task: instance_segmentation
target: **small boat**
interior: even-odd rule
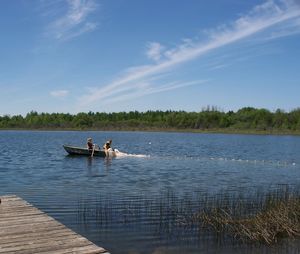
[[[91,156],[92,154],[92,150],[82,147],[78,147],[67,145],[63,145],[64,149],[71,155],[76,155]],[[104,150],[100,150],[96,148],[95,148],[93,156],[102,157],[106,157],[106,154]]]

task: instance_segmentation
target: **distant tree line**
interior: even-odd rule
[[[287,112],[279,109],[274,112],[264,109],[258,109],[251,107],[245,107],[235,112],[231,111],[223,112],[214,108],[209,107],[199,112],[173,111],[149,111],[143,112],[133,111],[129,112],[107,113],[97,112],[79,113],[74,115],[66,113],[40,113],[32,111],[25,116],[18,115],[10,116],[8,115],[0,116],[0,129],[73,129],[118,130],[146,130],[157,129],[162,130],[166,129],[183,130],[238,130],[245,131],[249,130],[258,131],[288,131],[286,132],[300,131],[300,108]]]

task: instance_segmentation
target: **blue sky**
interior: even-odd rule
[[[75,113],[92,111],[107,112],[159,110],[176,110],[199,111],[208,105],[215,106],[222,110],[237,110],[242,107],[249,106],[274,110],[280,108],[288,111],[300,106],[300,0],[253,0],[249,1],[229,0],[212,0],[208,1],[192,0],[184,1],[160,0],[97,0],[40,0],[30,1],[13,0],[0,2],[0,115],[26,114],[30,111]]]

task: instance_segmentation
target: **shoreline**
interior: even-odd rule
[[[77,132],[84,131],[100,131],[107,132],[111,131],[130,132],[153,132],[184,133],[188,133],[211,134],[220,134],[241,135],[262,135],[285,136],[300,136],[300,131],[273,130],[253,130],[249,129],[247,130],[225,129],[187,129],[165,128],[100,128],[102,129],[96,128],[1,128],[0,131],[79,131]]]

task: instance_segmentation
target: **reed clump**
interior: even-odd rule
[[[209,211],[203,211],[195,214],[193,219],[200,221],[203,226],[209,226],[216,232],[221,234],[228,233],[238,239],[245,241],[257,242],[269,244],[275,243],[280,239],[286,237],[300,237],[300,196],[292,196],[281,199],[273,199],[271,198],[265,202],[261,210],[256,213],[243,217],[237,216],[233,210],[224,208],[213,208]]]
[[[183,239],[187,242],[199,241],[204,244],[215,241],[219,244],[229,245],[242,244],[257,244],[269,245],[277,242],[282,238],[292,238],[300,236],[300,190],[298,186],[291,187],[283,185],[271,188],[246,192],[228,192],[224,191],[216,194],[209,194],[205,192],[200,192],[189,195],[178,196],[173,190],[167,191],[151,198],[141,192],[120,200],[114,196],[99,196],[92,202],[88,200],[79,200],[77,219],[87,227],[95,227],[104,229],[111,228],[122,228],[130,233],[135,232],[152,234],[155,238],[168,241],[172,239]]]

